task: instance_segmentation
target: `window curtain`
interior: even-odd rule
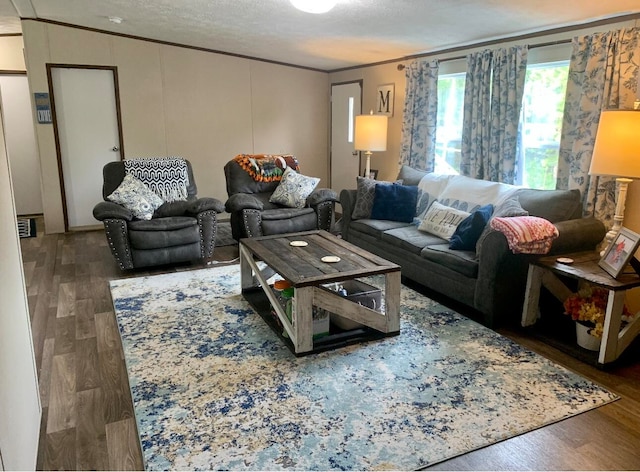
[[[433,172],[435,165],[436,129],[437,125],[437,82],[439,65],[437,60],[429,61],[414,61],[405,70],[406,80],[405,101],[404,105],[400,159],[400,164],[404,164],[416,169],[424,170],[428,172]]]
[[[601,109],[632,109],[636,98],[640,60],[640,27],[602,33],[598,33],[574,38],[572,42],[572,54],[570,62],[560,146],[559,159],[556,185],[558,189],[579,189],[583,199],[583,210],[585,215],[594,216],[604,222],[606,227],[611,227],[615,208],[615,178],[588,176]]]
[[[487,50],[471,54],[467,57],[467,68],[464,106],[461,163],[461,174],[476,178],[512,184],[517,182],[517,168],[518,130],[526,73],[528,46],[516,46],[508,49]]]

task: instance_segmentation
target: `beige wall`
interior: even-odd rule
[[[9,71],[26,71],[23,50],[23,41],[22,36],[0,36],[0,70]]]
[[[20,245],[18,235],[8,157],[6,151],[2,121],[0,118],[0,245],[2,256],[0,266],[0,455],[0,469],[9,470],[35,470],[38,444],[41,410],[35,361]]]
[[[26,20],[22,22],[31,92],[47,92],[46,63],[117,66],[118,72],[125,158],[172,155],[185,157],[192,162],[200,196],[210,196],[225,201],[227,197],[223,169],[225,163],[239,153],[291,153],[299,157],[303,173],[321,177],[323,186],[328,184],[329,74],[138,40]],[[52,125],[37,124],[36,129],[41,158],[45,223],[48,232],[64,232],[63,211],[54,138]]]

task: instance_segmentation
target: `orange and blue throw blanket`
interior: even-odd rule
[[[285,169],[289,166],[292,170],[299,171],[299,164],[295,156],[291,155],[250,154],[239,154],[233,159],[238,162],[242,169],[246,171],[255,181],[262,182],[267,182],[280,181]]]

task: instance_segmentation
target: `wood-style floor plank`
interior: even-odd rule
[[[116,422],[109,423],[106,428],[109,463],[109,470],[143,470],[143,464],[142,457],[139,451],[139,442],[137,430],[134,419],[130,418]]]
[[[52,433],[76,427],[77,417],[76,406],[77,406],[76,383],[76,353],[70,352],[63,354],[53,356],[50,387],[49,406],[47,425],[47,432]]]
[[[78,392],[78,423],[76,427],[76,467],[80,470],[105,470],[109,469],[109,463],[107,447],[107,439],[105,423],[101,410],[104,401],[101,388],[95,388]]]
[[[110,254],[103,231],[46,235],[39,217],[37,237],[21,240],[43,412],[37,467],[42,470],[143,470],[143,464],[121,343],[108,286],[109,280],[206,267],[195,264],[180,267],[121,272]],[[501,329],[502,333],[520,344],[617,393],[622,399],[606,406],[432,466],[433,470],[638,470],[640,464],[640,358],[605,371],[586,364],[516,329]],[[236,247],[215,248],[213,260],[231,261],[238,256]]]
[[[76,451],[76,433],[74,427],[69,429],[55,432],[47,434],[44,446],[44,462],[43,466],[40,470],[77,470]]]

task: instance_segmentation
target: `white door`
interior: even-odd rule
[[[63,189],[66,205],[66,229],[88,229],[99,224],[92,214],[93,207],[102,200],[102,169],[106,163],[120,159],[120,141],[118,125],[114,71],[109,69],[68,68],[52,67],[51,72],[56,123],[58,135],[63,181]]]
[[[360,166],[360,153],[354,150],[354,118],[361,113],[361,82],[348,83],[332,85],[331,106],[331,188],[339,194],[342,189],[356,189],[356,178],[359,174]]]
[[[18,215],[43,214],[40,174],[40,169],[27,76],[23,75],[1,75],[0,80],[0,91],[2,98],[2,107],[4,119],[6,147],[9,158],[14,191],[16,211]]]

